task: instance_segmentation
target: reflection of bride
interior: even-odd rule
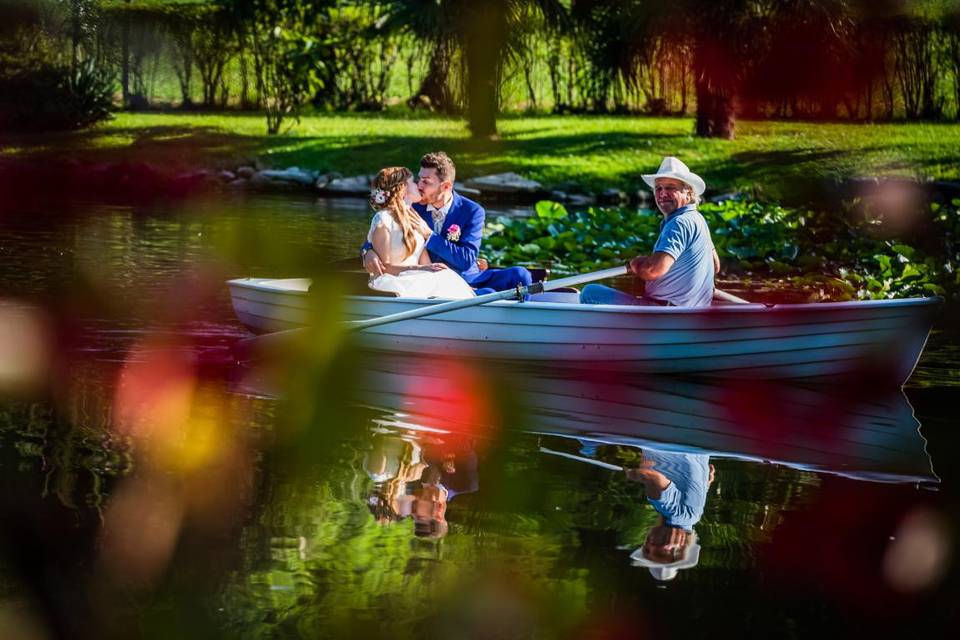
[[[392,293],[402,297],[428,298],[433,297],[454,299],[474,297],[474,292],[460,276],[442,263],[431,263],[429,253],[424,250],[426,240],[432,232],[420,216],[410,206],[412,202],[419,200],[419,191],[410,171],[403,167],[390,167],[380,171],[374,180],[370,203],[377,211],[372,219],[368,239],[383,263],[384,273],[371,279],[368,286],[372,289]]]
[[[378,522],[384,523],[404,518],[412,514],[412,510],[415,500],[414,496],[408,494],[408,484],[419,481],[428,466],[422,459],[422,451],[420,445],[413,439],[391,435],[379,435],[374,438],[373,445],[364,457],[364,467],[371,480],[375,483],[375,488],[368,500],[368,505]]]

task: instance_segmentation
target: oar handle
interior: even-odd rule
[[[585,274],[574,275],[556,280],[552,280],[543,282],[543,290],[548,291],[560,288],[576,286],[576,285],[625,275],[629,272],[626,265],[619,266]]]
[[[729,293],[725,291],[714,288],[714,297],[722,300],[736,304],[752,304],[746,300]]]
[[[550,449],[542,446],[538,448],[540,452],[549,454],[591,464],[603,468],[614,471],[623,471],[623,467],[591,458],[589,458]]]
[[[385,316],[363,320],[346,321],[342,324],[347,331],[355,331],[409,319],[420,318],[465,308],[476,306],[490,302],[518,297],[522,298],[525,294],[537,291],[523,286],[517,288],[464,299],[437,303],[425,307],[421,306],[404,312],[395,313]]]
[[[627,266],[619,266],[600,271],[572,276],[558,280],[534,283],[529,286],[519,286],[514,289],[492,293],[465,299],[439,303],[385,316],[363,320],[348,321],[343,324],[346,331],[355,331],[409,319],[420,318],[506,299],[514,299],[523,300],[527,294],[533,294],[623,275],[627,273]]]

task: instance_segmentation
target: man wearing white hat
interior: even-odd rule
[[[706,187],[703,180],[676,157],[664,157],[657,173],[642,175],[643,181],[653,189],[657,206],[663,215],[660,234],[650,256],[639,256],[630,261],[630,271],[645,281],[645,294],[639,298],[602,285],[590,284],[581,293],[580,302],[588,304],[659,305],[690,307],[710,306],[713,295],[715,273],[719,271],[719,263],[706,222],[696,207]]]

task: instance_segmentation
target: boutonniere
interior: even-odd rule
[[[454,224],[449,227],[447,231],[446,238],[448,241],[455,242],[459,241],[461,234],[461,228],[456,224]]]

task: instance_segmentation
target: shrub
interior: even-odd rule
[[[0,130],[11,131],[34,131],[67,130],[83,128],[109,118],[112,106],[113,78],[97,69],[91,61],[78,66],[76,73],[71,77],[70,69],[60,66],[46,65],[27,70],[23,69],[5,77],[0,77]]]

